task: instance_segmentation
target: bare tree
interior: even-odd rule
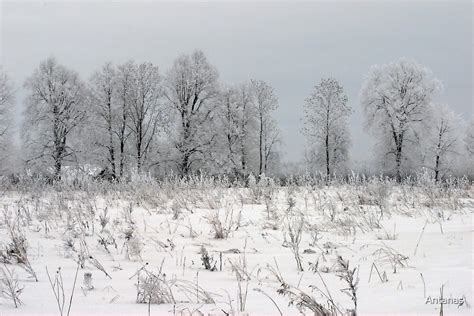
[[[254,104],[257,114],[259,145],[259,164],[258,173],[261,175],[267,172],[269,158],[275,154],[275,149],[276,145],[280,141],[279,132],[271,113],[278,108],[278,100],[274,92],[272,87],[262,80],[251,80],[252,87],[254,98]]]
[[[466,132],[467,132],[464,140],[465,142],[466,151],[471,155],[474,156],[474,118],[471,118],[471,119],[466,128]]]
[[[441,87],[441,83],[433,77],[432,72],[414,61],[403,59],[397,62],[385,65],[372,67],[365,81],[361,91],[361,105],[364,111],[367,129],[379,137],[380,143],[383,147],[383,161],[387,161],[386,157],[392,157],[392,167],[399,182],[401,178],[403,163],[406,158],[405,151],[408,142],[412,142],[414,134],[429,113],[431,98]]]
[[[25,147],[30,151],[30,156],[27,162],[46,158],[46,163],[52,164],[55,181],[61,179],[61,170],[66,159],[74,155],[74,148],[69,147],[69,139],[71,134],[86,117],[86,111],[84,104],[86,98],[85,87],[77,73],[57,63],[53,57],[41,63],[31,76],[26,81],[24,85],[28,92],[23,133]]]
[[[240,174],[240,166],[241,162],[239,158],[240,150],[239,142],[240,140],[240,126],[241,114],[238,107],[237,98],[237,90],[233,87],[225,87],[220,95],[220,100],[221,106],[219,115],[221,128],[222,128],[224,159],[224,166],[228,166],[226,172],[231,172],[235,175]]]
[[[222,130],[224,158],[224,165],[228,166],[227,170],[238,176],[244,177],[248,173],[249,167],[249,157],[254,136],[255,121],[254,116],[255,112],[252,107],[252,96],[249,84],[242,84],[240,85],[227,87],[223,89],[220,95],[220,126]]]
[[[149,151],[160,127],[160,123],[164,123],[164,112],[160,107],[160,100],[162,96],[162,89],[160,85],[160,76],[158,71],[158,67],[150,63],[142,63],[134,67],[134,72],[132,96],[129,109],[130,117],[128,125],[134,137],[134,145],[137,171],[140,173],[143,167],[146,162]]]
[[[434,108],[434,114],[432,122],[430,122],[432,129],[432,133],[429,145],[433,161],[434,178],[436,182],[439,182],[440,174],[448,169],[449,162],[449,158],[459,153],[457,149],[459,134],[457,129],[460,124],[460,120],[453,111],[446,106],[439,106]]]
[[[468,168],[468,172],[471,172],[471,175],[474,175],[474,159],[471,157],[474,157],[474,118],[473,116],[468,124],[467,123],[466,130],[466,134],[464,139],[465,151],[465,155],[467,160]]]
[[[333,172],[339,171],[344,168],[348,160],[348,148],[350,144],[348,128],[348,118],[351,112],[351,108],[347,104],[348,99],[338,81],[332,78],[324,79],[315,87],[313,92],[310,97],[306,99],[305,110],[305,124],[303,131],[307,138],[309,144],[313,153],[310,163],[315,163],[326,170],[326,178],[329,179]]]
[[[95,143],[101,148],[105,149],[105,159],[108,163],[110,167],[110,173],[113,179],[117,179],[116,168],[116,154],[115,149],[116,145],[115,136],[116,132],[115,127],[116,115],[115,111],[117,99],[117,92],[116,71],[114,67],[111,63],[106,63],[100,70],[94,73],[91,79],[91,98],[93,103],[93,107],[97,116],[99,131],[99,136]]]
[[[277,150],[278,145],[281,144],[281,140],[280,131],[276,122],[272,117],[265,125],[265,130],[263,140],[263,172],[266,174],[276,165],[280,158],[279,153]]]
[[[255,110],[252,106],[252,88],[250,83],[244,83],[239,86],[237,92],[237,102],[241,113],[240,128],[240,146],[241,168],[242,175],[245,176],[249,173],[250,167],[250,163],[251,147],[253,146],[254,142],[253,138],[254,132],[253,132],[256,126],[255,114]]]
[[[121,179],[124,174],[124,170],[126,154],[126,146],[131,132],[128,128],[130,112],[130,105],[132,101],[134,76],[134,63],[130,61],[119,66],[118,65],[116,82],[117,86],[118,109],[117,110],[116,123],[117,127],[114,132],[116,135],[119,143],[118,148],[119,155],[118,156],[118,174]]]
[[[209,150],[215,140],[215,132],[212,128],[213,114],[217,103],[216,99],[218,95],[218,72],[208,61],[203,52],[199,51],[195,51],[192,55],[182,55],[175,60],[166,78],[165,88],[165,95],[172,108],[178,116],[178,120],[176,128],[174,145],[178,152],[179,156],[177,160],[178,168],[182,175],[187,175],[191,170],[192,165],[203,159],[203,155]]]
[[[0,171],[3,166],[2,166],[7,158],[7,148],[11,140],[11,123],[12,119],[11,112],[11,107],[13,106],[14,98],[14,93],[13,86],[9,78],[0,66]]]

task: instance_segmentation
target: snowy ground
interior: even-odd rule
[[[6,217],[14,231],[27,237],[27,253],[38,282],[19,264],[7,264],[2,267],[15,272],[22,292],[19,297],[23,303],[16,308],[12,301],[0,297],[0,315],[59,315],[58,306],[46,272],[47,266],[53,282],[59,266],[64,284],[66,316],[79,258],[84,257],[83,267],[79,268],[70,315],[148,314],[205,315],[245,314],[256,315],[297,315],[300,309],[309,314],[310,310],[299,305],[305,293],[314,301],[336,313],[344,313],[354,308],[354,302],[344,290],[349,284],[339,277],[343,272],[338,256],[349,262],[349,271],[355,268],[354,280],[358,279],[356,297],[358,314],[439,314],[440,305],[437,301],[443,285],[443,298],[460,299],[462,304],[443,304],[445,314],[472,314],[473,249],[472,244],[473,228],[474,192],[473,187],[441,194],[435,189],[426,190],[410,187],[379,188],[376,184],[312,189],[303,187],[265,188],[261,189],[187,188],[147,189],[139,194],[127,191],[110,191],[106,193],[37,191],[33,192],[6,192],[0,199],[0,205],[5,211],[0,223],[0,243],[3,250],[11,243]],[[160,304],[137,303],[137,283],[143,302],[150,300],[142,286],[147,280],[162,280],[151,292],[166,291],[154,298],[170,299],[175,302]],[[297,232],[303,222],[299,251],[304,272],[298,271],[288,229]],[[202,260],[202,245],[208,251],[214,271],[205,270]],[[228,238],[216,239],[212,224],[228,229]],[[92,290],[84,282],[85,272],[92,272]],[[111,279],[93,265],[98,260]],[[288,291],[301,294],[297,297],[289,295]],[[107,249],[100,243],[108,240]]]

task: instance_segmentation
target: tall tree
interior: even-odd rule
[[[130,109],[133,98],[134,71],[135,67],[134,61],[130,61],[118,66],[116,75],[117,93],[118,94],[117,99],[118,104],[116,120],[116,129],[114,132],[118,140],[118,174],[121,179],[124,174],[124,170],[126,159],[126,149],[128,140],[131,134],[131,132],[128,127],[130,116]]]
[[[432,168],[434,172],[434,178],[437,183],[444,172],[447,171],[450,161],[452,164],[453,156],[458,154],[458,142],[459,137],[458,128],[460,124],[460,120],[453,111],[446,106],[436,106],[434,110],[432,122],[430,124],[432,130],[431,132],[429,144],[432,161]]]
[[[57,63],[53,57],[41,63],[31,76],[26,81],[24,86],[28,90],[27,103],[23,132],[24,144],[30,155],[27,162],[42,160],[53,167],[54,180],[60,180],[62,167],[66,159],[73,156],[75,149],[69,146],[69,139],[72,133],[86,117],[86,110],[84,106],[86,95],[85,85],[79,78],[78,74]]]
[[[466,131],[466,135],[464,140],[465,142],[466,151],[471,155],[474,156],[474,118],[471,118],[470,122],[467,124]]]
[[[208,152],[215,140],[215,132],[212,128],[213,114],[217,105],[218,87],[218,72],[208,61],[203,52],[196,51],[190,55],[182,55],[175,60],[166,78],[165,87],[165,94],[167,101],[178,117],[178,123],[176,127],[174,145],[178,152],[177,164],[179,172],[183,175],[187,175],[191,171],[192,165],[202,160],[207,150]]]
[[[253,137],[256,124],[255,115],[256,114],[255,110],[252,106],[252,88],[250,83],[244,83],[239,86],[237,90],[237,102],[240,113],[241,111],[240,130],[240,146],[241,168],[242,175],[245,176],[249,174],[249,170],[251,170],[250,162],[251,148],[253,147],[254,141]]]
[[[146,161],[153,142],[159,130],[161,123],[164,123],[164,112],[160,106],[161,105],[162,89],[160,83],[161,79],[158,71],[158,67],[150,63],[142,63],[134,67],[134,75],[132,95],[129,111],[130,111],[129,127],[134,137],[134,145],[137,171],[140,173]]]
[[[406,158],[405,149],[408,143],[413,141],[413,135],[430,112],[430,103],[433,95],[441,89],[441,83],[435,78],[430,70],[411,60],[404,60],[380,66],[373,66],[370,71],[362,87],[360,100],[365,116],[366,128],[379,138],[379,144],[383,145],[383,161],[390,157],[391,167],[395,174],[397,181],[401,181],[403,163]]]
[[[278,108],[278,100],[271,86],[264,81],[260,80],[251,80],[251,82],[253,93],[253,103],[256,109],[258,126],[259,152],[259,166],[258,171],[260,175],[265,174],[267,171],[269,159],[272,155],[275,155],[276,146],[280,140],[278,128],[277,127],[272,116],[273,111]]]
[[[110,168],[110,173],[115,180],[117,178],[116,169],[116,128],[115,130],[117,99],[117,77],[116,70],[111,63],[106,63],[101,69],[93,74],[90,84],[91,90],[91,97],[94,111],[97,116],[97,124],[100,130],[96,142],[99,147],[105,149],[105,159],[108,163]]]
[[[237,98],[237,90],[233,87],[225,87],[221,93],[220,98],[221,107],[219,115],[221,128],[222,128],[224,158],[224,164],[225,172],[230,172],[237,176],[240,172],[240,167],[239,165],[241,162],[239,158],[240,150],[239,142],[241,137],[240,132],[240,126],[241,114],[238,107]]]
[[[310,97],[306,99],[305,108],[305,123],[303,131],[307,138],[310,147],[310,152],[315,154],[310,156],[311,160],[310,163],[324,168],[326,172],[326,177],[328,181],[332,174],[346,167],[348,157],[350,141],[348,127],[348,118],[351,112],[351,107],[347,104],[348,99],[338,81],[332,78],[322,79],[320,83],[316,85]]]
[[[8,152],[8,148],[11,141],[11,130],[12,126],[11,122],[12,120],[11,109],[13,105],[14,101],[14,93],[13,86],[9,78],[4,70],[0,66],[0,172],[7,163],[6,161],[9,155]]]
[[[254,142],[253,138],[255,125],[255,112],[252,107],[252,96],[249,84],[240,84],[240,85],[225,87],[222,91],[220,97],[220,105],[219,110],[220,126],[224,154],[224,166],[227,166],[225,172],[232,172],[234,175],[243,177],[248,174],[249,168],[249,155]]]
[[[465,133],[466,135],[464,139],[465,153],[465,158],[467,161],[467,169],[466,167],[468,173],[470,172],[471,176],[474,176],[474,158],[473,160],[474,154],[474,117],[472,117],[466,127]]]

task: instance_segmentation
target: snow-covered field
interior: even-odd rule
[[[473,232],[474,188],[470,187],[441,189],[435,186],[424,187],[371,183],[314,188],[300,186],[240,188],[143,185],[132,189],[86,190],[44,190],[6,191],[0,198],[0,206],[4,211],[0,224],[0,260],[8,262],[1,265],[5,273],[12,273],[20,291],[18,309],[5,293],[0,299],[0,315],[60,315],[59,308],[67,315],[74,286],[69,315],[165,315],[222,315],[237,314],[260,315],[295,315],[302,311],[310,315],[316,310],[338,314],[349,313],[357,303],[357,314],[440,314],[440,289],[445,300],[442,309],[445,314],[472,314]],[[302,272],[298,269],[296,257],[301,259]]]

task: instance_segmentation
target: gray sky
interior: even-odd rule
[[[120,63],[132,58],[138,61],[150,61],[160,66],[164,74],[178,54],[201,49],[218,69],[223,82],[236,83],[252,78],[265,80],[273,86],[281,104],[276,116],[284,137],[283,151],[287,160],[296,161],[302,157],[305,143],[301,133],[304,100],[322,77],[333,76],[343,84],[355,113],[350,120],[353,143],[352,155],[355,160],[370,160],[371,138],[364,132],[358,97],[361,84],[371,65],[385,63],[404,57],[410,57],[429,67],[444,84],[444,91],[436,100],[448,104],[465,119],[473,115],[472,47],[472,5],[471,1],[457,2],[411,2],[399,1],[290,3],[292,2],[261,3],[144,3],[25,3],[3,2],[1,6],[1,29],[0,52],[1,63],[17,85],[17,102],[20,107],[24,96],[22,84],[43,59],[53,55],[63,64],[78,71],[85,80],[106,61]]]

